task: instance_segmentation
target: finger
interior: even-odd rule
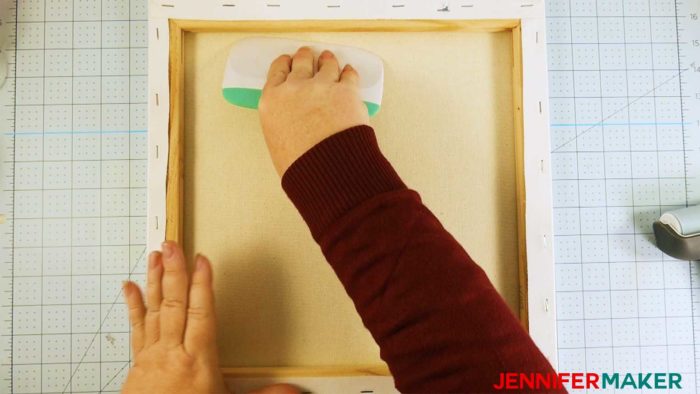
[[[359,75],[355,69],[351,65],[347,64],[344,68],[340,76],[340,82],[351,85],[357,87],[359,86]]]
[[[301,47],[295,54],[292,59],[291,71],[287,79],[294,79],[298,80],[311,78],[314,74],[314,57],[310,47]]]
[[[146,291],[146,303],[147,309],[145,319],[145,347],[158,341],[160,334],[160,307],[162,300],[162,279],[163,273],[162,254],[159,252],[152,252],[149,256]]]
[[[337,82],[340,76],[340,72],[338,63],[337,59],[333,53],[329,51],[323,51],[318,59],[319,65],[319,70],[315,77],[316,78],[331,82]]]
[[[291,70],[292,62],[292,58],[288,55],[285,54],[278,57],[272,62],[268,71],[267,77],[267,81],[265,86],[277,86],[284,82]]]
[[[189,305],[188,310],[184,344],[186,349],[201,349],[208,350],[215,353],[216,349],[215,338],[215,319],[214,300],[212,282],[212,269],[209,260],[203,256],[197,256],[195,263],[195,270],[193,273],[189,296]]]
[[[144,322],[146,310],[141,292],[138,286],[132,282],[124,282],[123,289],[124,296],[128,309],[128,313],[131,330],[131,342],[132,352],[134,356],[140,352],[144,345]]]
[[[250,394],[300,394],[301,392],[295,387],[291,385],[287,384],[275,384],[247,393]]]
[[[163,299],[161,303],[160,314],[160,341],[167,345],[174,346],[182,344],[183,336],[185,327],[188,298],[188,278],[183,251],[176,242],[166,241],[163,245],[163,254],[162,252],[163,266],[162,293]]]

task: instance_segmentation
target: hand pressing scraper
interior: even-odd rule
[[[230,103],[241,107],[257,109],[263,86],[265,85],[268,69],[273,60],[284,54],[292,55],[302,46],[309,46],[317,57],[324,50],[330,50],[337,58],[341,69],[347,64],[352,65],[357,71],[360,77],[360,95],[367,107],[370,116],[374,115],[379,111],[383,92],[383,64],[381,59],[376,55],[368,51],[350,46],[265,37],[252,37],[239,40],[231,49],[226,66],[222,89],[224,98]]]
[[[667,212],[661,215],[658,221],[653,222],[653,228],[656,239],[657,245],[663,252],[673,257],[684,260],[700,260],[700,205]]]

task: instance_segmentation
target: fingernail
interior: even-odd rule
[[[159,262],[160,252],[158,251],[152,251],[149,257],[149,269],[154,269],[158,266]]]
[[[122,281],[122,289],[124,293],[124,294],[128,296],[132,290],[130,285],[129,287],[129,281]]]
[[[165,257],[171,257],[173,253],[173,247],[170,243],[170,242],[167,241],[162,243],[162,252]]]
[[[204,269],[204,258],[202,255],[198,254],[197,253],[196,259],[195,270],[200,271]]]

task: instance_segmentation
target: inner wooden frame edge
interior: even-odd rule
[[[184,236],[183,229],[184,217],[184,84],[185,72],[184,34],[188,32],[196,33],[215,32],[257,32],[261,33],[280,32],[442,32],[446,31],[487,32],[511,31],[513,57],[512,84],[514,131],[517,233],[518,245],[519,319],[525,330],[529,328],[528,305],[528,285],[525,214],[526,210],[524,152],[523,90],[521,21],[517,19],[449,20],[306,20],[284,21],[216,21],[169,19],[169,84],[170,104],[168,134],[169,149],[166,182],[166,220],[165,239],[182,243]],[[284,377],[387,376],[391,373],[385,365],[372,366],[292,367],[221,367],[222,371],[227,378]]]

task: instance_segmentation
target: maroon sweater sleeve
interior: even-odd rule
[[[381,357],[387,362],[400,392],[492,392],[501,372],[531,372],[554,373],[553,369],[514,316],[482,270],[422,203],[419,195],[406,187],[379,149],[373,130],[368,126],[358,126],[331,136],[304,154],[285,173],[282,180],[283,188],[300,212],[355,305],[364,323],[380,347]]]

